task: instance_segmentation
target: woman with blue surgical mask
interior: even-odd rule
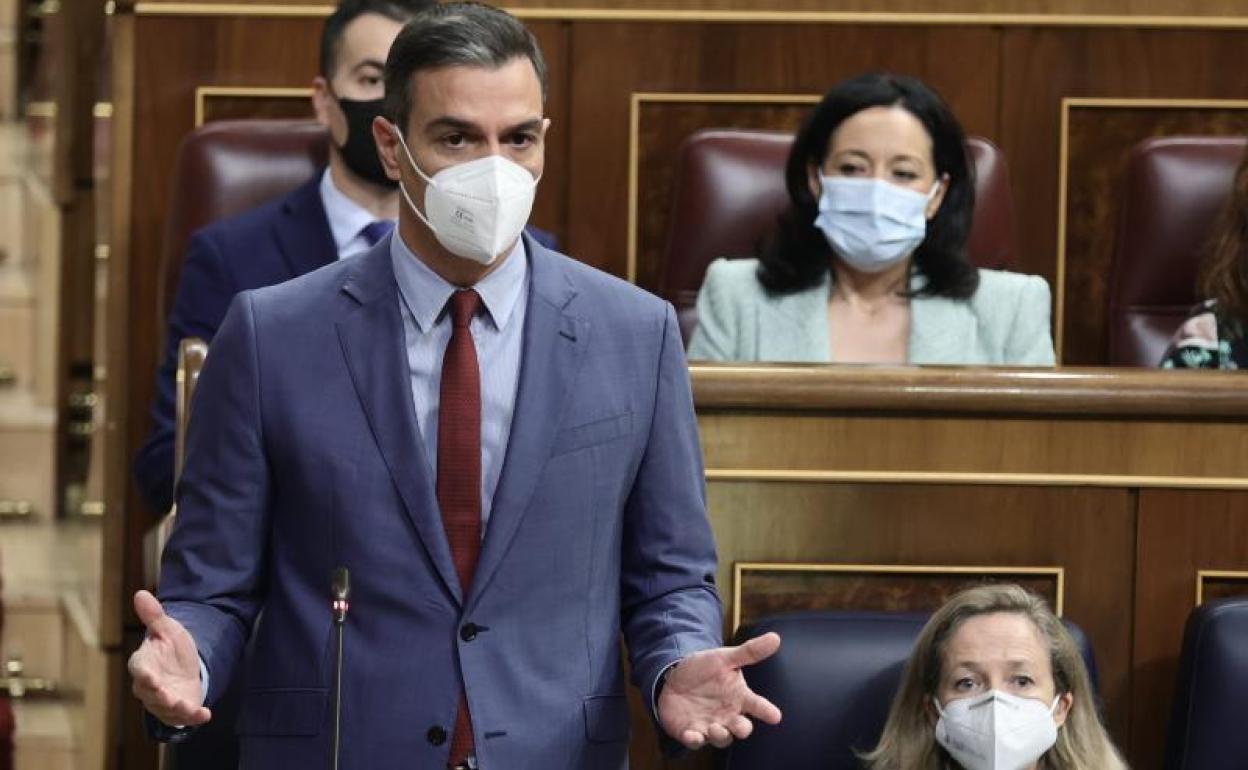
[[[689,359],[910,364],[1054,365],[1055,359],[1050,330],[1050,292],[1042,278],[973,267],[965,254],[975,197],[964,133],[942,99],[917,79],[883,74],[858,76],[831,89],[810,115],[796,137],[786,165],[786,185],[791,203],[763,244],[758,259],[720,259],[711,264],[698,298],[698,326],[689,348]]]
[[[1126,770],[1126,766],[1107,735],[1097,713],[1088,673],[1073,638],[1041,598],[1016,585],[980,586],[957,594],[933,615],[921,633],[906,667],[877,748],[863,757],[868,770]]]

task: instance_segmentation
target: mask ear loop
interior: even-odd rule
[[[391,124],[410,165],[417,175],[429,185],[436,187],[435,182],[422,171],[415,162],[406,143],[402,133],[397,127]],[[401,179],[398,186],[402,196],[412,211],[425,225],[428,229],[436,235],[437,231],[423,213],[418,209],[414,203]]]

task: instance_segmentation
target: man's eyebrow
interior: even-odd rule
[[[384,70],[384,62],[377,59],[373,59],[366,59],[356,64],[352,69],[353,72],[366,68],[373,68],[381,70]]]
[[[522,122],[506,129],[503,133],[510,134],[527,131],[535,131],[539,129],[542,123],[542,118],[534,118]]]
[[[481,129],[473,122],[451,116],[441,116],[427,123],[425,127],[425,131],[435,131],[444,129],[464,133],[470,133],[477,134],[482,133]],[[524,131],[535,131],[539,129],[542,123],[542,118],[533,118],[503,129],[501,133],[507,135]]]
[[[465,133],[479,133],[479,127],[472,122],[450,116],[440,116],[427,123],[425,127],[425,131],[435,131],[441,129],[447,129],[458,132]]]

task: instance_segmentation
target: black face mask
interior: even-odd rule
[[[357,176],[377,186],[389,189],[395,189],[399,183],[387,176],[381,163],[372,133],[372,125],[375,117],[382,115],[384,99],[366,101],[352,100],[339,97],[334,95],[347,121],[347,135],[345,143],[339,146],[345,164]]]

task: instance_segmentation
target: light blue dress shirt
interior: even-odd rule
[[[362,233],[363,229],[377,219],[374,214],[348,197],[334,184],[330,170],[327,166],[322,175],[319,190],[339,259],[355,255],[367,250],[371,245]]]
[[[515,404],[522,348],[523,327],[527,309],[529,274],[523,241],[519,239],[502,264],[473,287],[481,297],[482,309],[470,324],[481,374],[481,490],[482,534],[486,530],[507,447]],[[398,235],[391,237],[391,257],[400,295],[412,395],[423,448],[430,463],[430,478],[436,478],[439,408],[442,361],[452,333],[452,322],[445,308],[456,287],[443,279],[417,258]]]

